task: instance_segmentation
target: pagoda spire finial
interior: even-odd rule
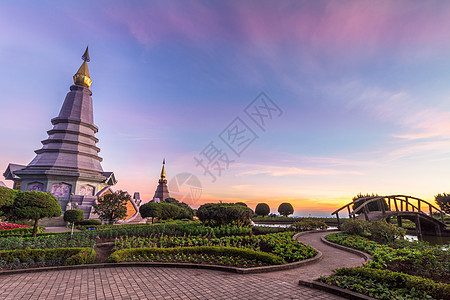
[[[87,46],[85,51],[82,57],[83,61],[91,62],[90,61],[89,53],[88,49],[88,46]]]
[[[163,164],[161,174],[161,180],[165,180],[166,179],[165,166],[165,157],[163,160]]]
[[[86,49],[82,57],[83,62],[77,72],[73,77],[74,84],[77,85],[83,86],[87,88],[90,88],[92,81],[90,77],[90,76],[87,64],[90,60],[88,48],[87,46]]]

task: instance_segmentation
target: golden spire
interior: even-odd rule
[[[165,180],[166,179],[165,166],[165,159],[164,157],[163,164],[161,174],[161,180]]]
[[[88,47],[86,47],[86,49],[82,57],[83,61],[82,65],[80,67],[77,72],[73,77],[74,82],[76,85],[80,85],[86,87],[86,88],[90,88],[92,81],[90,77],[88,68],[87,64],[90,60],[88,49]]]

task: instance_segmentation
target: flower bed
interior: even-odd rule
[[[300,261],[314,256],[318,253],[314,248],[292,239],[293,232],[284,232],[284,233],[250,236],[227,236],[219,238],[213,238],[189,236],[169,236],[161,234],[156,234],[147,238],[133,237],[123,237],[115,240],[115,250],[131,248],[152,247],[160,248],[183,247],[206,246],[233,247],[267,252],[275,254],[289,262]]]
[[[33,231],[33,228],[29,228],[25,227],[23,228],[17,228],[4,230],[0,230],[0,237],[9,236],[22,236],[31,235]],[[38,233],[42,233],[45,229],[45,227],[38,227]]]
[[[402,273],[385,270],[381,270],[364,267],[356,267],[354,268],[343,268],[336,270],[332,276],[328,277],[322,277],[318,280],[322,282],[361,293],[377,299],[449,299],[450,291],[450,284],[437,283],[432,280],[416,276],[409,275]]]
[[[39,236],[34,238],[30,237],[25,237],[15,236],[0,238],[0,250],[30,249],[60,248],[61,247],[88,247],[92,246],[93,240],[86,236],[82,234],[74,234],[72,239],[70,237],[70,233],[66,233],[62,234],[57,234],[53,235]]]
[[[56,249],[30,249],[6,251],[0,251],[0,270],[4,270],[39,267],[65,265],[77,265],[91,263],[95,260],[95,251],[93,251],[91,256],[91,248],[58,248]]]
[[[0,230],[8,230],[20,228],[30,228],[30,226],[26,225],[15,224],[13,223],[0,222]]]
[[[426,244],[420,244],[416,245],[412,243],[402,244],[400,248],[378,243],[357,235],[351,235],[339,233],[336,233],[325,236],[327,240],[341,245],[364,251],[372,255],[372,260],[367,263],[367,267],[380,269],[385,268],[395,271],[402,271],[402,272],[448,283],[450,282],[450,257],[447,250],[446,252],[438,247],[427,246]]]
[[[249,249],[243,249],[232,247],[222,247],[201,246],[197,247],[158,248],[138,248],[118,250],[111,255],[109,259],[110,262],[132,262],[136,261],[147,262],[174,262],[204,264],[222,265],[240,267],[251,267],[282,264],[286,263],[283,259],[273,254],[256,251]]]

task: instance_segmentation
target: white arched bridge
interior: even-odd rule
[[[373,196],[361,198],[347,204],[332,213],[332,215],[336,215],[338,226],[340,229],[341,223],[339,216],[339,212],[348,212],[349,218],[356,218],[363,219],[367,221],[376,221],[385,219],[389,222],[391,217],[396,217],[399,226],[402,227],[402,219],[408,219],[415,223],[417,234],[420,237],[423,233],[440,236],[447,231],[444,217],[446,213],[429,202],[419,198],[403,195],[391,195],[389,196]]]

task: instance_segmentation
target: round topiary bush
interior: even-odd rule
[[[84,214],[82,210],[78,209],[72,209],[74,210],[69,210],[65,211],[64,216],[64,218],[63,216],[65,222],[74,223],[76,223],[84,220]]]
[[[255,209],[255,214],[259,216],[264,216],[262,217],[269,215],[270,211],[270,208],[268,204],[266,203],[258,203]]]
[[[294,213],[294,209],[292,205],[289,203],[282,203],[278,208],[278,213],[279,211],[280,215],[287,217],[287,216],[292,214]]]

